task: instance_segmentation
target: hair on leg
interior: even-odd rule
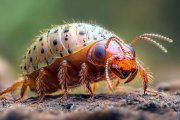
[[[81,84],[86,88],[87,88],[91,95],[92,100],[94,97],[94,93],[91,86],[90,82],[88,80],[88,67],[86,63],[82,63],[81,68],[79,75],[80,76]]]
[[[70,78],[68,74],[68,68],[70,67],[67,60],[63,60],[60,64],[59,71],[57,76],[59,81],[59,85],[60,85],[63,90],[64,88],[64,93],[62,97],[61,98],[62,101],[65,101],[68,97],[68,85]]]

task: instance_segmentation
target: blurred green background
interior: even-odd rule
[[[113,31],[127,42],[141,34],[146,33],[156,33],[168,36],[174,40],[174,44],[169,44],[165,42],[157,41],[166,46],[169,51],[168,54],[164,54],[157,48],[149,43],[143,41],[137,43],[134,47],[138,56],[144,63],[146,67],[150,68],[156,78],[155,81],[163,80],[176,79],[180,78],[180,54],[179,56],[180,48],[180,6],[180,0],[28,0],[0,0],[0,56],[5,58],[13,67],[12,67],[17,74],[20,73],[19,66],[21,62],[21,59],[28,46],[30,45],[32,40],[35,35],[39,34],[42,29],[48,28],[55,24],[63,24],[63,21],[78,21],[87,22],[91,21],[105,27],[110,30]]]

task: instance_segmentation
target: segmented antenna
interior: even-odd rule
[[[141,39],[148,41],[160,48],[163,52],[167,53],[167,50],[164,46],[150,38],[146,37],[141,37]]]
[[[167,53],[167,49],[162,45],[151,38],[153,38],[163,40],[168,42],[171,43],[173,42],[173,40],[167,37],[161,35],[155,34],[143,34],[141,35],[130,42],[130,46],[131,45],[140,40],[145,40],[150,42],[160,48],[163,52]]]
[[[108,68],[109,68],[109,60],[111,59],[107,59],[105,68],[105,72],[106,80],[109,86],[113,93],[114,93],[113,87],[111,81],[110,80]]]
[[[124,41],[121,39],[114,36],[112,37],[110,37],[107,42],[105,48],[109,48],[108,47],[111,41],[115,41],[121,48],[124,54],[126,54],[126,53],[123,47]]]
[[[140,36],[145,37],[154,38],[166,41],[170,43],[174,42],[173,41],[173,40],[167,37],[161,35],[155,34],[150,34],[152,33],[148,34],[144,34]]]

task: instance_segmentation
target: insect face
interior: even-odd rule
[[[121,79],[125,79],[128,78],[127,81],[124,82],[127,83],[131,81],[136,77],[139,67],[139,65],[137,61],[136,60],[136,55],[134,50],[130,45],[123,43],[119,43],[115,41],[116,42],[107,42],[105,46],[106,50],[106,67],[105,69],[106,79],[108,83],[112,90],[112,85],[110,81],[109,74],[109,70],[115,74],[115,75]]]
[[[134,72],[134,70],[136,67],[136,61],[133,59],[126,57],[122,57],[118,56],[114,58],[113,58],[110,63],[110,67],[112,72],[122,79],[124,79],[128,77],[133,70]]]
[[[123,44],[122,49],[118,44],[112,43],[111,42],[108,46],[106,54],[107,54],[106,58],[108,62],[108,65],[112,72],[116,74],[116,75],[122,79],[123,79],[127,78],[130,74],[136,67],[136,57],[134,49],[129,45],[127,44]]]

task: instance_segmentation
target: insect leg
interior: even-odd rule
[[[141,78],[143,79],[144,89],[144,95],[147,89],[149,80],[148,82],[148,76],[146,72],[144,67],[143,66],[139,64],[139,69]]]
[[[86,63],[84,63],[81,65],[81,69],[79,74],[81,82],[81,83],[84,87],[88,89],[91,94],[91,98],[95,97],[94,96],[93,90],[92,90],[90,82],[89,83],[87,76],[88,78],[88,67]]]
[[[15,100],[15,102],[20,102],[23,98],[28,86],[29,86],[31,82],[30,78],[26,76],[26,77],[21,88],[20,93],[20,97]]]
[[[92,83],[91,86],[93,94],[94,93],[96,92],[97,87],[97,83]],[[89,91],[86,86],[84,90],[86,92],[84,93],[89,93]]]
[[[117,87],[118,87],[121,81],[121,79],[119,77],[116,81],[115,79],[115,82],[113,86],[115,90]]]
[[[24,80],[25,79],[20,79],[22,80],[18,80],[14,82],[11,86],[0,92],[0,96],[1,96],[7,93],[13,93],[19,86],[23,84]]]
[[[57,76],[59,81],[59,85],[60,85],[63,90],[64,88],[64,94],[61,99],[66,100],[68,95],[68,91],[67,88],[68,90],[68,85],[70,77],[69,78],[68,71],[69,66],[70,67],[67,61],[68,60],[63,60],[60,65],[58,75]]]
[[[37,93],[39,97],[37,101],[35,102],[39,103],[42,102],[45,96],[45,94],[47,91],[49,87],[47,86],[49,85],[46,85],[45,81],[48,81],[48,78],[49,72],[43,68],[41,68],[39,72],[39,74],[37,78],[36,79],[36,87]]]
[[[119,83],[120,85],[121,79],[117,78],[119,79],[113,80],[114,81],[112,85],[112,89],[108,84],[107,88],[108,86],[108,91],[111,92],[113,87],[113,90],[117,90]]]
[[[92,91],[94,94],[97,88],[97,83],[92,83],[91,87],[92,85]]]
[[[123,52],[123,54],[127,54],[126,53],[124,49],[122,44],[124,44],[124,41],[121,39],[114,36],[112,37],[110,37],[107,42],[105,46],[105,49],[107,49],[111,41],[115,41],[121,48]]]

